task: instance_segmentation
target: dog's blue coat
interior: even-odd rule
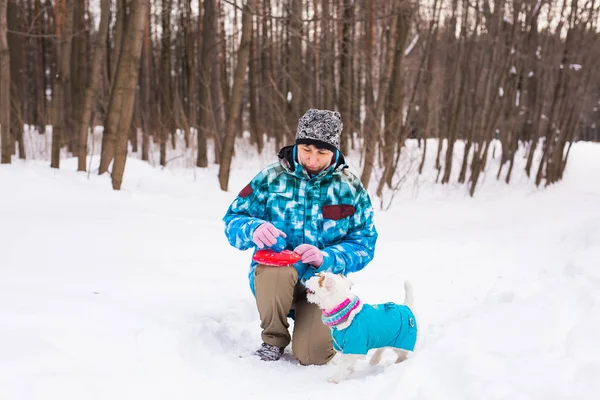
[[[363,304],[362,310],[354,316],[350,326],[341,330],[334,327],[330,329],[333,341],[334,349],[345,354],[361,354],[366,355],[369,350],[384,347],[393,347],[413,351],[417,336],[417,329],[416,318],[408,306],[391,303],[374,305]]]

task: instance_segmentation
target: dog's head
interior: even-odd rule
[[[352,282],[347,278],[341,275],[337,275],[329,272],[320,272],[306,281],[305,285],[307,289],[307,300],[312,303],[316,304],[322,309],[330,309],[335,307],[348,298],[351,297],[351,292]]]

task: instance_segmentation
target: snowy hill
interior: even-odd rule
[[[492,169],[476,198],[469,198],[463,187],[422,184],[416,197],[413,185],[399,194],[388,212],[377,208],[376,223],[380,236],[373,262],[354,277],[356,292],[364,302],[403,301],[403,279],[413,281],[421,332],[417,350],[404,364],[373,367],[363,362],[351,379],[337,386],[326,382],[335,366],[301,367],[293,361],[288,348],[285,360],[268,364],[246,356],[261,344],[258,316],[246,277],[250,253],[230,248],[223,234],[221,218],[231,200],[262,165],[275,159],[268,153],[252,159],[239,150],[228,193],[219,192],[215,166],[207,170],[152,167],[133,158],[128,161],[123,192],[112,192],[108,177],[75,173],[76,159],[64,160],[59,171],[50,169],[45,161],[19,162],[0,168],[0,399],[28,399],[305,399],[595,399],[600,391],[600,311],[600,144],[578,143],[572,149],[564,181],[545,189],[536,189],[521,173],[509,187],[496,180]]]

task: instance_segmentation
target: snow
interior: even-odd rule
[[[250,253],[230,248],[222,232],[221,217],[236,194],[259,169],[275,158],[271,141],[262,155],[255,155],[244,140],[238,141],[228,193],[219,190],[215,164],[206,169],[181,168],[177,163],[162,170],[130,157],[122,192],[111,191],[109,177],[76,173],[76,159],[62,159],[61,170],[50,169],[46,160],[21,162],[0,166],[1,199],[0,332],[0,390],[2,399],[281,399],[371,399],[595,399],[600,390],[600,348],[596,345],[600,330],[600,179],[600,145],[580,142],[573,146],[563,182],[539,189],[523,174],[523,148],[517,156],[511,185],[495,179],[501,146],[495,142],[496,151],[475,198],[468,197],[465,186],[432,184],[436,142],[430,139],[425,176],[411,174],[386,212],[373,195],[379,237],[374,262],[353,276],[355,292],[367,303],[403,300],[403,279],[413,282],[420,329],[418,349],[406,362],[395,365],[386,357],[383,366],[371,367],[363,361],[349,380],[338,385],[326,383],[335,366],[303,367],[293,361],[288,347],[285,360],[267,364],[248,356],[260,343],[258,316],[246,277]],[[419,157],[415,141],[409,141],[408,157]],[[358,174],[359,155],[353,152],[348,161]],[[456,158],[453,176],[459,172],[460,160]]]

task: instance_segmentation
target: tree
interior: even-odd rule
[[[123,38],[123,43],[116,70],[114,82],[111,93],[107,118],[107,125],[114,130],[110,132],[114,139],[115,150],[114,155],[114,163],[111,176],[113,189],[120,191],[126,162],[128,141],[133,110],[137,80],[139,70],[143,38],[150,0],[132,0],[131,14],[129,17],[126,32]]]
[[[69,93],[71,73],[70,67],[73,19],[74,11],[73,0],[61,0],[56,15],[60,17],[60,22],[56,24],[57,34],[60,38],[60,42],[57,59],[59,60],[58,71],[55,82],[52,101],[53,107],[53,119],[51,163],[51,168],[59,168],[60,164],[60,150],[64,142],[70,126],[67,111],[70,110]]]
[[[11,80],[10,69],[10,54],[8,45],[6,28],[7,26],[7,8],[8,0],[0,0],[0,109],[1,151],[1,163],[10,163],[12,153],[11,149],[10,128],[10,84]]]
[[[227,117],[226,130],[222,150],[221,161],[219,171],[219,179],[221,190],[227,191],[229,178],[230,168],[235,138],[235,130],[239,116],[238,111],[240,106],[243,87],[247,69],[250,51],[250,45],[253,28],[253,14],[256,10],[256,0],[248,0],[243,8],[242,25],[242,34],[240,44],[238,51],[238,58],[236,67]]]
[[[79,138],[78,171],[86,171],[87,146],[88,130],[89,129],[95,95],[97,90],[100,77],[101,69],[106,50],[106,38],[108,33],[110,8],[110,0],[101,0],[101,16],[92,64],[92,69],[88,86],[85,94],[81,118],[79,125]]]
[[[340,60],[340,70],[339,93],[338,105],[344,124],[344,128],[341,138],[341,147],[342,153],[347,154],[349,149],[348,142],[353,133],[352,114],[352,55],[351,28],[353,20],[353,6],[351,0],[343,0],[342,17],[342,36]]]
[[[216,12],[214,0],[203,0],[203,6],[204,10],[203,17],[202,44],[200,66],[199,91],[199,111],[198,136],[197,167],[208,167],[207,144],[207,138],[211,119],[213,115],[211,103],[211,93],[214,74],[213,69],[218,68],[217,63],[218,57],[216,35],[217,27]]]

